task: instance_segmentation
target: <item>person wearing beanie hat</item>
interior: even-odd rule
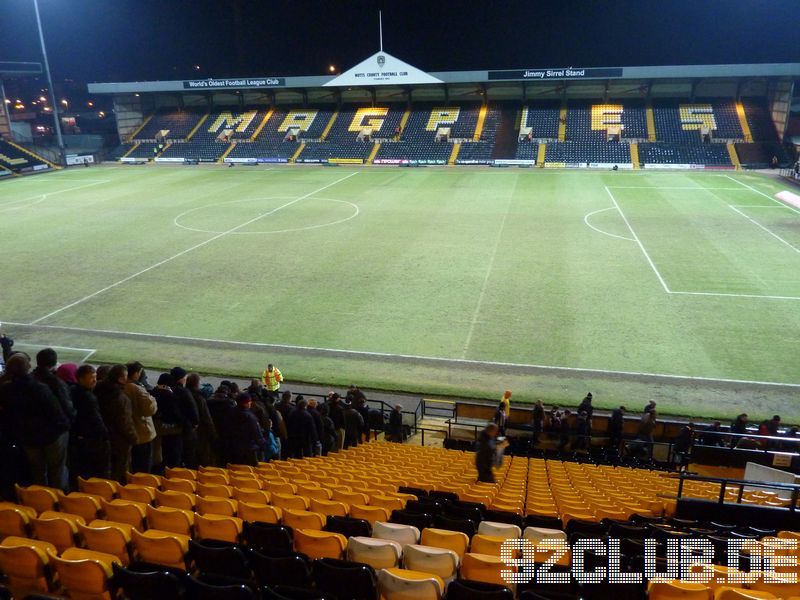
[[[78,366],[73,363],[66,363],[61,365],[57,368],[55,373],[58,378],[69,386],[77,385],[77,374]]]
[[[258,456],[266,448],[267,444],[256,417],[250,409],[252,401],[250,394],[246,392],[242,392],[235,397],[236,405],[229,408],[223,423],[221,434],[224,449],[225,459],[228,463],[256,466],[258,462]]]
[[[170,372],[174,380],[172,387],[173,392],[182,417],[182,452],[183,466],[192,469],[198,468],[197,459],[197,451],[199,419],[199,413],[197,405],[191,393],[185,386],[188,371],[176,365]]]

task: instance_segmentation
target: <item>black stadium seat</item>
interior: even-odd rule
[[[372,529],[368,520],[328,515],[324,530],[335,533],[339,533],[347,537],[359,537],[357,536],[371,537],[372,533]]]
[[[402,510],[394,510],[391,515],[390,521],[399,524],[410,525],[416,527],[421,531],[424,528],[433,526],[434,518],[431,514],[423,513],[413,513]]]
[[[297,553],[284,556],[267,556],[253,549],[249,549],[248,554],[249,561],[258,582],[262,585],[267,585],[271,586],[282,585],[301,587],[311,584],[311,568],[310,561],[305,555]]]
[[[241,548],[235,546],[221,547],[210,546],[190,539],[189,544],[189,557],[193,560],[196,570],[203,573],[209,573],[244,579],[250,579],[252,574],[247,557]]]
[[[125,568],[116,563],[112,563],[113,577],[110,585],[116,590],[121,590],[129,600],[175,600],[183,595],[182,575],[164,568],[160,570],[146,571],[139,571]]]
[[[452,581],[448,584],[446,596],[448,600],[514,600],[514,593],[507,587],[497,584],[457,579]]]
[[[336,595],[339,600],[378,600],[376,572],[367,564],[327,558],[323,558],[314,561],[313,570],[313,578],[316,588],[323,592]]]

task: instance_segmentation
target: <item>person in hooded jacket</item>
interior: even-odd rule
[[[95,368],[90,365],[81,365],[76,372],[77,383],[71,390],[71,398],[76,411],[76,417],[70,432],[71,476],[75,479],[79,476],[85,479],[91,477],[110,478],[110,451],[109,434],[101,413],[98,400],[94,393],[97,381]]]
[[[156,436],[155,426],[152,418],[158,408],[156,400],[144,387],[140,382],[144,369],[143,365],[138,362],[131,362],[126,365],[128,376],[123,391],[131,401],[132,416],[137,435],[137,441],[131,451],[131,466],[132,472],[143,472],[148,473],[153,469],[152,443]]]
[[[124,388],[127,382],[127,366],[119,364],[111,367],[105,379],[97,384],[95,391],[104,421],[109,431],[109,437],[111,453],[111,478],[123,484],[126,482],[126,473],[130,471],[131,465],[131,449],[138,442],[138,438],[133,420],[131,400],[124,394]]]

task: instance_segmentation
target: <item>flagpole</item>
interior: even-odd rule
[[[379,38],[380,50],[382,53],[383,49],[382,26],[382,11],[379,11]]]

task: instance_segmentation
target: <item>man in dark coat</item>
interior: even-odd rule
[[[391,413],[389,419],[389,432],[388,440],[393,442],[402,443],[403,441],[403,432],[402,427],[403,423],[402,410],[402,406],[398,404],[394,408]]]
[[[32,483],[67,490],[68,476],[66,465],[68,443],[69,421],[61,408],[59,401],[47,386],[35,380],[30,373],[31,367],[28,355],[17,353],[9,358],[0,388],[0,409],[6,436],[23,448],[29,462]]]
[[[314,422],[318,440],[314,448],[314,456],[318,456],[322,454],[322,441],[325,435],[324,421],[318,409],[316,400],[311,399],[308,403],[308,411],[314,420]]]
[[[177,403],[184,418],[182,439],[183,447],[183,465],[187,468],[194,469],[198,468],[197,459],[197,451],[199,420],[199,415],[196,403],[191,393],[185,386],[188,371],[180,367],[174,367],[170,372],[174,381],[172,388]]]
[[[122,392],[127,381],[127,366],[121,364],[112,366],[105,379],[97,384],[95,392],[99,402],[100,410],[109,433],[109,437],[111,452],[111,478],[124,484],[126,479],[126,473],[130,470],[132,446],[136,444],[138,439],[132,416],[132,405],[130,399]]]
[[[349,404],[345,404],[344,415],[345,430],[344,437],[344,448],[348,448],[359,444],[359,439],[364,427],[364,423],[361,414],[357,411],[353,405]]]
[[[608,427],[609,443],[609,447],[619,449],[623,437],[624,417],[626,410],[626,406],[621,406],[618,408],[613,410],[610,417]]]
[[[287,427],[289,435],[289,455],[296,458],[300,458],[313,456],[313,452],[319,440],[315,423],[313,418],[307,410],[307,403],[305,399],[300,399],[297,404],[295,409],[289,416],[287,423]]]
[[[57,354],[52,348],[46,348],[37,353],[36,358],[37,367],[32,371],[33,377],[38,381],[48,386],[56,397],[63,412],[71,424],[75,417],[75,410],[72,403],[68,385],[60,378],[56,376],[55,372],[58,362]]]
[[[84,478],[95,477],[106,478],[110,477],[110,450],[108,430],[103,420],[94,391],[97,381],[95,368],[90,365],[81,365],[76,372],[77,383],[72,389],[72,401],[77,413],[71,429],[70,442],[72,459],[73,478],[80,476]]]
[[[331,450],[338,451],[344,447],[345,431],[345,426],[344,409],[339,395],[334,392],[329,392],[327,402],[329,409],[329,416],[333,423],[336,433],[336,446]]]
[[[223,424],[221,438],[225,447],[225,453],[230,463],[257,466],[257,456],[264,451],[267,444],[260,427],[257,419],[251,410],[251,396],[245,392],[239,394],[236,399],[236,405],[229,409]]]
[[[498,452],[507,446],[509,441],[505,440],[498,442],[497,438],[499,431],[498,426],[494,423],[490,423],[479,435],[475,461],[478,474],[478,482],[489,483],[496,483],[492,468],[499,465],[498,463],[502,462],[502,455]]]
[[[290,445],[288,437],[288,424],[290,415],[294,412],[295,408],[292,404],[292,396],[291,392],[287,390],[282,393],[280,401],[274,407],[281,416],[282,422],[286,431],[286,437],[281,437],[281,458],[284,459],[288,458],[291,454],[289,449]]]

